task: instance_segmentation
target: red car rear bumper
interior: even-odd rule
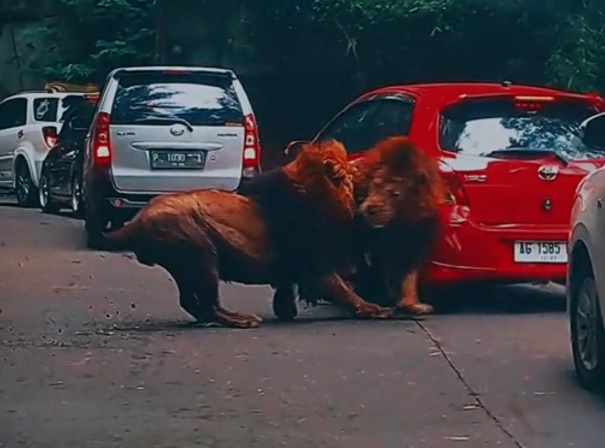
[[[446,224],[432,261],[422,274],[422,283],[427,286],[444,287],[466,282],[518,283],[537,281],[564,281],[566,276],[566,263],[519,263],[514,261],[514,241],[549,241],[566,242],[568,238],[568,226],[521,225],[483,226],[469,220],[459,225]]]

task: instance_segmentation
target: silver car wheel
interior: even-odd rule
[[[586,370],[591,371],[597,368],[598,360],[598,348],[597,335],[600,316],[598,310],[596,287],[594,279],[586,277],[578,293],[576,319],[576,335],[580,358]]]

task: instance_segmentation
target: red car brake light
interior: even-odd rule
[[[50,148],[54,147],[57,143],[58,141],[58,137],[57,128],[53,126],[42,127],[42,132],[44,140],[46,145]]]
[[[245,131],[243,157],[243,168],[245,176],[250,176],[259,171],[260,165],[260,145],[258,127],[255,118],[253,114],[248,114],[244,120]]]
[[[98,115],[92,138],[92,158],[94,166],[106,168],[110,166],[112,157],[110,137],[110,122],[111,122],[109,114],[102,112],[98,114]]]

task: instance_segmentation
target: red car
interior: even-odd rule
[[[387,87],[364,94],[335,116],[312,141],[337,139],[347,147],[352,159],[363,156],[364,151],[386,137],[406,134],[418,145],[439,160],[442,174],[450,189],[448,205],[444,206],[444,232],[431,263],[422,275],[422,283],[443,287],[466,282],[517,283],[536,281],[565,282],[569,218],[576,186],[585,175],[605,164],[605,152],[586,147],[580,140],[579,125],[588,117],[605,109],[605,101],[597,95],[583,95],[544,88],[516,85],[506,82],[502,84],[424,84]],[[302,142],[290,143],[289,148]]]

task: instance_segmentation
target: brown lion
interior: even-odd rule
[[[258,326],[262,320],[254,315],[246,315],[226,310],[219,301],[219,280],[249,284],[267,284],[276,285],[305,282],[306,277],[297,275],[294,269],[297,254],[280,252],[271,234],[271,227],[280,230],[280,224],[270,225],[267,220],[280,214],[267,212],[268,208],[250,197],[212,189],[157,196],[134,219],[121,229],[106,235],[107,241],[116,249],[133,251],[140,263],[151,266],[156,264],[168,270],[178,286],[181,307],[200,322],[215,322],[230,327],[249,328]],[[307,253],[313,253],[324,263],[332,262],[333,258],[321,256],[330,246],[330,237],[349,224],[353,216],[352,171],[347,162],[345,148],[332,142],[319,145],[306,145],[294,162],[279,170],[266,175],[277,189],[288,197],[288,210],[281,209],[281,214],[293,213],[299,224],[290,230],[290,240],[298,238],[296,231],[306,224],[317,231],[304,247]],[[383,318],[390,315],[389,311],[379,306],[365,302],[337,278],[321,277],[317,279],[322,293],[365,317]],[[321,268],[329,272],[337,268],[335,264]],[[283,270],[284,260],[292,269]],[[320,269],[311,272],[324,272]]]
[[[384,306],[393,306],[402,311],[414,314],[427,314],[433,311],[431,306],[420,301],[418,294],[418,271],[430,256],[440,232],[440,207],[445,198],[444,184],[439,174],[437,162],[410,142],[406,137],[392,137],[383,141],[367,152],[365,156],[350,163],[354,170],[354,183],[358,224],[352,245],[357,256],[354,270],[343,275],[360,295]],[[296,315],[293,292],[278,288],[274,297],[273,309],[277,316],[284,319],[291,319]],[[299,291],[302,298],[313,303],[314,297],[303,297],[308,292]]]

